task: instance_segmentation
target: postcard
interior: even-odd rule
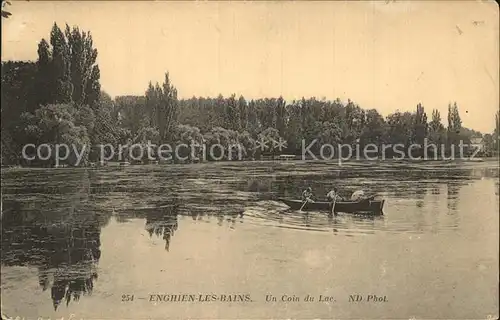
[[[491,1],[18,1],[2,1],[1,178],[1,319],[105,319],[499,319],[499,8]]]

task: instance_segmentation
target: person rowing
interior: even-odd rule
[[[338,190],[335,186],[331,191],[328,192],[326,196],[329,202],[338,201],[343,201],[343,198],[338,194]]]
[[[313,188],[309,187],[307,189],[303,191],[302,195],[302,199],[303,203],[299,211],[303,211],[302,210],[306,205],[308,203],[314,202],[312,199],[312,189]]]
[[[307,189],[303,191],[302,196],[302,201],[313,202],[312,197],[313,196],[312,189],[313,188],[309,187]]]
[[[331,191],[328,192],[326,197],[330,203],[331,209],[331,213],[334,213],[332,214],[337,215],[337,213],[335,210],[335,206],[337,201],[343,201],[343,198],[338,194],[338,190],[335,186]]]

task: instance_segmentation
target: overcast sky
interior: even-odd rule
[[[164,72],[169,71],[180,97],[243,94],[247,99],[282,95],[287,100],[304,97],[352,99],[363,108],[376,108],[385,116],[398,109],[402,111],[414,110],[417,103],[423,104],[429,116],[433,108],[439,109],[445,122],[448,102],[458,102],[464,126],[490,133],[494,126],[494,115],[499,107],[499,18],[497,5],[492,1],[366,2],[175,2],[37,2],[13,1],[9,8],[13,15],[8,19],[2,19],[2,60],[36,60],[37,44],[43,36],[48,39],[52,23],[75,25],[91,31],[98,53],[102,88],[112,96],[144,94],[149,81],[163,81]]]

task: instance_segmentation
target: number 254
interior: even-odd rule
[[[126,302],[133,301],[134,299],[134,295],[123,294],[122,297],[122,302]]]

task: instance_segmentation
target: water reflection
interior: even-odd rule
[[[449,214],[453,214],[456,210],[458,205],[458,198],[459,192],[461,185],[454,183],[447,183],[447,202],[448,204]]]
[[[165,242],[165,249],[168,251],[170,247],[170,243],[171,239],[175,232],[178,228],[178,206],[179,205],[176,204],[166,207],[161,210],[154,210],[146,214],[146,221],[145,228],[151,238],[154,234],[158,237],[162,237]]]
[[[101,223],[95,214],[78,214],[67,218],[63,221],[39,219],[36,214],[25,212],[18,210],[23,206],[17,201],[5,201],[3,205],[5,209],[2,218],[2,254],[1,258],[3,266],[29,266],[38,268],[39,284],[43,291],[51,287],[51,295],[54,308],[58,307],[63,300],[68,304],[72,301],[78,301],[81,295],[91,294],[94,283],[98,276],[97,271],[97,265],[101,256],[100,241]]]
[[[64,301],[68,306],[71,301],[78,301],[82,295],[91,295],[94,285],[94,281],[98,278],[97,267],[101,255],[100,240],[101,228],[109,222],[110,215],[94,211],[95,205],[91,200],[92,192],[91,181],[88,171],[78,171],[69,173],[63,172],[55,184],[52,180],[40,179],[29,173],[20,180],[8,180],[7,186],[2,193],[2,254],[1,258],[3,266],[25,266],[37,268],[40,288],[44,291],[50,289],[54,310]]]
[[[435,185],[429,189],[431,189],[431,194],[434,195],[440,195],[441,190],[439,186],[440,185]]]
[[[45,291],[50,289],[53,305],[56,310],[63,302],[67,305],[85,295],[91,294],[98,276],[98,264],[101,257],[101,234],[113,215],[120,224],[139,219],[144,220],[144,228],[135,232],[147,231],[150,238],[161,238],[165,243],[165,250],[169,251],[179,230],[179,216],[192,217],[185,223],[195,223],[202,220],[235,229],[238,222],[259,228],[291,229],[306,232],[324,232],[349,237],[371,235],[375,233],[434,233],[458,230],[461,222],[460,206],[474,200],[462,190],[473,182],[486,178],[498,178],[498,168],[479,168],[440,166],[426,167],[401,164],[399,168],[369,165],[338,168],[320,164],[312,165],[256,164],[251,163],[244,167],[240,164],[202,167],[191,166],[181,167],[133,168],[90,170],[18,171],[2,172],[3,209],[2,214],[2,247],[1,260],[3,266],[28,266],[38,269],[39,286]],[[280,197],[300,198],[302,190],[308,186],[312,187],[317,198],[321,199],[334,186],[338,187],[342,196],[347,197],[356,189],[365,189],[386,199],[386,216],[330,215],[318,212],[303,213],[289,210],[275,199]],[[498,196],[498,180],[494,191]]]
[[[422,208],[424,205],[424,200],[426,193],[427,189],[425,188],[421,188],[417,187],[416,190],[416,196],[417,202],[416,200],[416,205],[418,208]]]

